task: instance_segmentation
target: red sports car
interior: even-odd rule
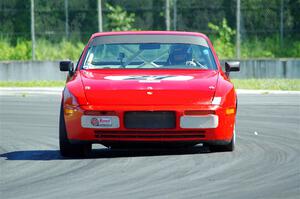
[[[134,32],[109,32],[93,34],[74,68],[71,61],[60,61],[60,71],[68,71],[67,81],[62,96],[59,134],[61,155],[66,156],[88,155],[94,142],[112,148],[138,146],[149,146],[183,144],[183,146],[190,146],[200,143],[208,145],[211,151],[233,151],[235,143],[235,122],[237,103],[237,99],[233,84],[229,80],[229,72],[234,71],[239,71],[239,62],[225,62],[225,73],[222,69],[214,49],[207,36],[200,33],[164,31],[138,31]]]

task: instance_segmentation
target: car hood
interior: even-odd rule
[[[141,70],[121,70],[98,70],[93,69],[89,70],[81,70],[80,73],[87,100],[90,105],[119,105],[150,105],[185,105],[206,104],[210,104],[214,95],[218,77],[218,71],[210,70],[149,70],[145,69]]]

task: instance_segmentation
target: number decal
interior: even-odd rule
[[[171,75],[167,75],[149,76],[146,75],[142,76],[107,76],[103,78],[105,79],[117,81],[126,80],[135,80],[141,82],[148,82],[148,81],[152,82],[152,81],[156,82],[160,82],[161,80],[172,81],[185,81],[193,79],[193,76],[182,76],[184,75],[177,76]]]

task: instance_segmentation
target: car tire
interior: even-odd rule
[[[70,143],[69,138],[68,140],[67,133],[65,123],[63,108],[63,103],[61,106],[60,113],[59,132],[59,140],[60,152],[62,156],[67,157],[88,157],[91,151],[91,144],[74,144]]]
[[[223,145],[209,145],[209,148],[211,152],[230,152],[234,151],[235,147],[236,140],[236,136],[235,125],[233,131],[233,135],[232,139],[229,144]]]

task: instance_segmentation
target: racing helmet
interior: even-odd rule
[[[192,59],[192,55],[190,45],[188,44],[175,44],[170,47],[170,51],[168,60],[168,64],[171,65],[183,65],[188,61]]]

